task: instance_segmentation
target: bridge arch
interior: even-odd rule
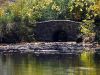
[[[52,38],[54,42],[66,42],[67,40],[67,32],[63,30],[58,30],[54,32]]]

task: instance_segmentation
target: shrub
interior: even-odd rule
[[[90,11],[90,7],[94,5],[95,1],[93,0],[87,0],[89,1],[85,0],[74,0],[70,1],[68,5],[69,5],[69,8],[71,15],[72,20],[81,21],[88,18],[89,19],[91,19],[93,17],[93,13],[91,9]],[[90,17],[90,15],[91,15],[91,16]]]
[[[91,36],[92,33],[94,33],[94,24],[93,26],[94,21],[92,20],[83,20],[83,22],[81,24],[81,32],[84,34],[82,35]]]
[[[7,2],[5,5],[4,7],[3,5],[3,9],[4,10],[0,9],[0,36],[1,42],[6,43],[13,43],[23,41],[30,41],[31,39],[31,42],[34,38],[35,37],[30,37],[30,35],[33,35],[33,29],[35,25],[35,20],[32,16],[31,18],[32,14],[33,11],[31,9],[30,7],[29,9],[29,2],[28,3],[27,5],[27,0],[23,0],[24,5],[20,5],[22,4],[20,0],[16,0],[16,2],[12,3]],[[33,1],[34,0],[29,0],[29,1]]]

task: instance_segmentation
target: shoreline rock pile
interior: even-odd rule
[[[79,44],[75,42],[36,42],[34,43],[30,43],[20,44],[6,45],[1,45],[0,48],[0,52],[1,54],[10,53],[26,53],[41,54],[79,54],[83,52],[83,50],[85,50],[89,51],[97,49],[96,45],[90,44],[83,44],[81,43]],[[97,48],[100,49],[100,47]]]

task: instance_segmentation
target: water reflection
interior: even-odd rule
[[[100,66],[99,62],[96,62],[99,60],[95,60],[94,62],[94,58],[93,54],[89,53],[84,53],[80,56],[76,56],[72,55],[73,56],[63,55],[64,56],[60,55],[49,55],[41,56],[25,55],[5,55],[7,56],[1,55],[0,58],[0,75],[98,75],[100,74],[99,69],[100,71]]]

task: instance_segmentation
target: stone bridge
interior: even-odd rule
[[[43,41],[50,42],[48,41],[53,42],[61,42],[72,41],[76,41],[77,40],[79,35],[80,35],[80,29],[79,31],[80,23],[78,22],[67,20],[48,20],[50,21],[46,21],[38,22],[36,24],[35,33],[35,37],[37,41]]]

